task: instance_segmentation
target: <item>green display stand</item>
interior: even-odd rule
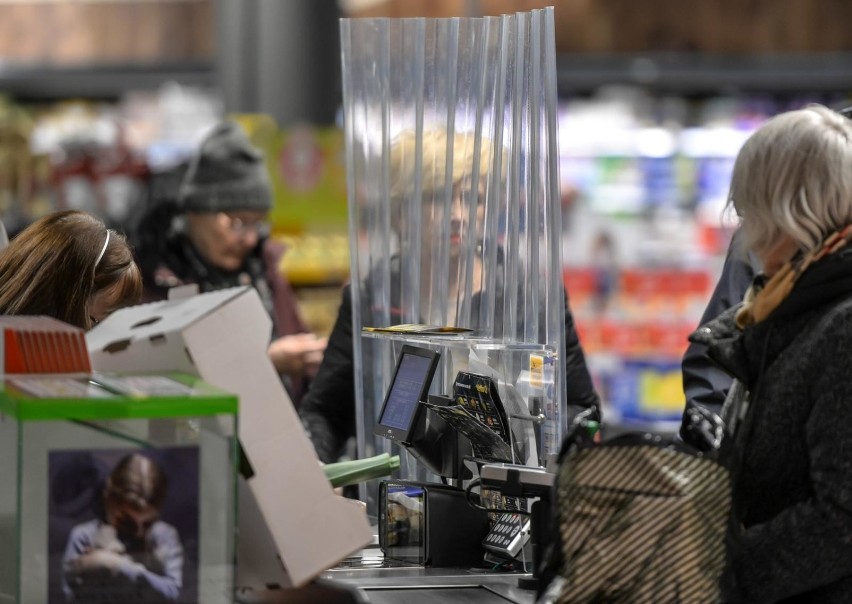
[[[67,601],[67,593],[102,593],[119,601],[152,602],[166,592],[178,602],[232,603],[234,586],[237,398],[193,377],[177,374],[149,375],[10,375],[0,379],[0,556],[0,603],[53,604]],[[99,556],[82,557],[96,550]]]

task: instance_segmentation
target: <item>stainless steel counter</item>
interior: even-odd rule
[[[482,569],[456,568],[436,568],[395,564],[384,560],[380,548],[374,547],[363,550],[342,562],[339,566],[324,573],[323,578],[355,587],[364,592],[371,604],[380,604],[402,602],[416,604],[429,602],[474,604],[485,603],[503,603],[530,604],[534,602],[536,592],[520,588],[517,581],[521,578],[529,578],[529,574],[502,572],[489,572]]]

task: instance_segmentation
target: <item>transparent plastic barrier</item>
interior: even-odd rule
[[[552,8],[498,17],[437,19],[345,19],[341,21],[342,63],[352,270],[359,458],[391,450],[390,442],[372,435],[373,426],[393,371],[400,343],[392,338],[361,338],[361,327],[416,323],[474,328],[476,337],[469,342],[429,340],[421,343],[445,353],[432,391],[447,394],[458,368],[482,359],[500,371],[512,365],[510,379],[519,379],[530,364],[529,344],[548,352],[543,355],[559,364],[564,351],[564,300],[559,239],[561,218],[557,156],[555,61]],[[538,447],[542,457],[556,454],[566,425],[564,372],[551,370],[550,381],[533,394],[544,399],[547,419]],[[402,478],[424,479],[424,471],[404,455]],[[474,345],[484,340],[492,343],[490,353]]]

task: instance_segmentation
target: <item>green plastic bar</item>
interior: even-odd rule
[[[94,381],[89,384],[100,396],[86,397],[59,396],[55,397],[38,397],[16,386],[15,378],[25,382],[34,378],[22,376],[0,380],[0,412],[22,421],[141,419],[212,416],[226,414],[236,414],[238,410],[238,399],[235,395],[222,391],[191,376],[169,374],[165,376],[191,389],[186,395],[171,395],[133,396],[117,394]],[[87,378],[83,376],[39,376],[45,379],[66,379],[78,382]]]
[[[323,467],[326,475],[334,488],[355,484],[369,480],[384,477],[399,469],[400,465],[399,455],[390,456],[387,452],[373,457],[328,464]]]

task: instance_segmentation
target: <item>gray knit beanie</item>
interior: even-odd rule
[[[251,145],[241,127],[232,121],[225,121],[216,126],[204,140],[189,166],[180,188],[179,203],[181,210],[187,212],[215,212],[239,210],[268,211],[272,205],[272,192],[262,152]]]

